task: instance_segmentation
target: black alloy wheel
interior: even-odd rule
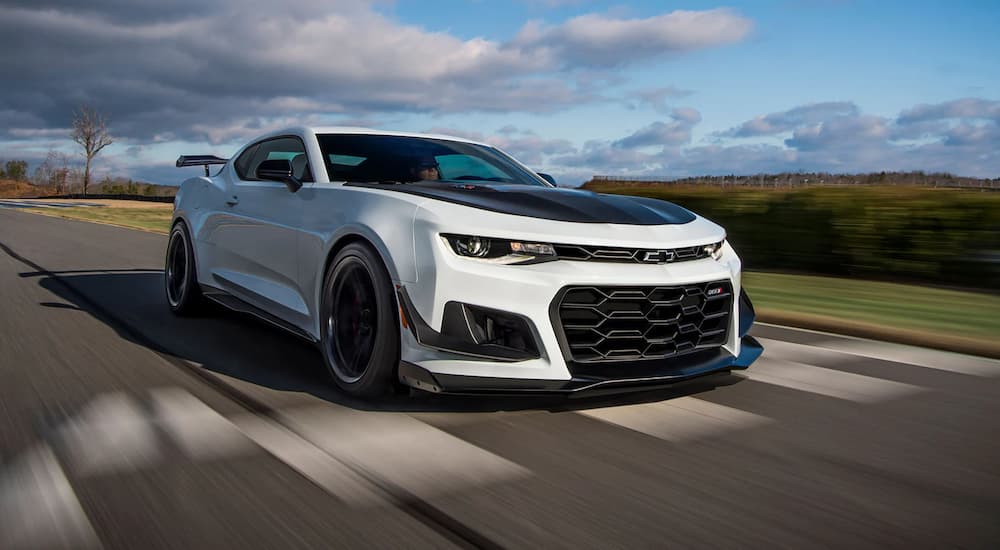
[[[197,282],[195,271],[194,252],[186,226],[183,221],[179,221],[172,228],[167,247],[164,271],[164,279],[167,302],[172,312],[178,315],[191,315],[201,312],[204,307],[204,300]]]
[[[372,249],[359,243],[353,243],[341,250],[334,259],[324,281],[321,315],[322,328],[321,345],[325,362],[338,386],[354,395],[370,397],[380,395],[392,387],[399,359],[399,324],[391,282],[380,259]]]
[[[333,337],[331,343],[336,359],[334,366],[339,377],[349,382],[355,382],[363,375],[371,358],[374,347],[377,322],[377,303],[372,282],[364,265],[359,259],[349,258],[345,263],[339,277],[334,281],[333,298],[333,306],[328,325]]]

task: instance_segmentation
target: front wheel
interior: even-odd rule
[[[325,363],[338,386],[353,395],[371,397],[383,394],[392,386],[399,359],[399,325],[391,281],[380,259],[372,249],[359,243],[348,245],[338,253],[324,279],[321,309],[321,347]]]

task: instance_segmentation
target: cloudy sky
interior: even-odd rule
[[[688,175],[796,171],[860,172],[886,170],[944,171],[967,176],[1000,177],[1000,2],[800,0],[701,2],[562,0],[298,0],[288,3],[259,0],[0,0],[0,160],[26,159],[33,169],[50,149],[77,152],[67,136],[73,109],[86,103],[108,114],[116,143],[99,156],[97,171],[168,184],[178,184],[187,174],[171,166],[179,153],[229,155],[248,139],[270,129],[299,124],[359,125],[395,130],[440,132],[476,138],[499,146],[533,167],[554,174],[564,184],[579,184],[595,174],[676,177]]]

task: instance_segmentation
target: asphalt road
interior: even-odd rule
[[[3,209],[0,215],[0,548],[181,548],[474,547],[479,548],[744,547],[998,547],[1000,539],[1000,361],[777,327],[756,326],[767,352],[748,372],[716,376],[657,392],[579,399],[398,396],[377,404],[353,401],[328,385],[318,354],[308,344],[251,319],[222,311],[200,319],[175,319],[164,305],[160,271],[166,238],[160,235]]]

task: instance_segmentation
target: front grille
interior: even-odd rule
[[[605,247],[577,245],[554,244],[554,249],[559,258],[565,260],[634,263],[651,263],[656,264],[680,262],[708,258],[710,254],[705,245],[666,249],[652,249]]]
[[[622,361],[666,358],[696,350],[718,347],[726,343],[733,301],[732,287],[728,280],[679,286],[633,287],[603,286],[567,286],[558,302],[558,322],[571,360],[578,362]]]

